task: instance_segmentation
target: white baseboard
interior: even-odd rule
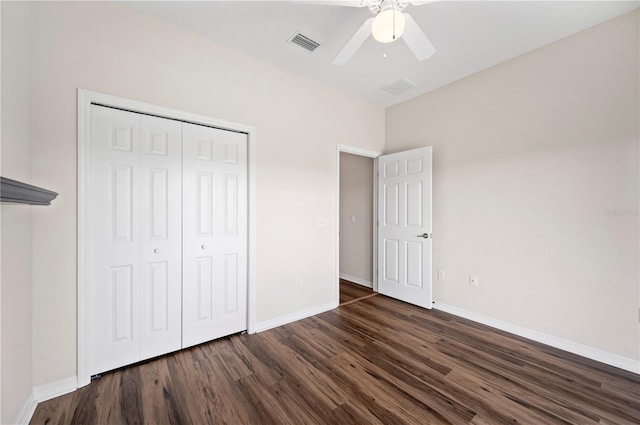
[[[25,425],[29,423],[34,413],[37,406],[37,402],[34,397],[34,393],[32,389],[29,395],[23,406],[18,413],[15,420],[15,424]]]
[[[307,309],[281,316],[256,324],[255,332],[260,332],[290,323],[299,320],[318,314],[337,308],[338,304],[334,300],[332,302],[320,305]]]
[[[612,366],[638,374],[640,374],[640,361],[629,358],[608,352],[585,345],[547,334],[472,312],[442,303],[436,302],[432,305],[436,309],[461,317],[526,338],[600,362]]]
[[[39,403],[74,391],[78,388],[77,383],[78,381],[76,376],[73,376],[48,384],[41,385],[33,388],[33,393],[35,400]]]
[[[372,282],[346,274],[340,273],[339,276],[342,279],[361,285],[370,288],[374,287],[373,286]]]
[[[37,406],[41,402],[69,393],[77,389],[77,376],[73,376],[56,382],[35,387],[32,390],[15,420],[15,424],[29,424]]]

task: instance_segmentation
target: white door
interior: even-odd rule
[[[93,339],[92,350],[93,357],[91,375],[139,361],[139,309],[133,307],[140,304],[140,279],[139,254],[141,247],[139,232],[140,210],[139,178],[140,158],[140,117],[121,111],[92,105],[91,146],[92,175],[91,214],[93,243],[93,275],[92,290],[93,306],[92,335]]]
[[[140,182],[141,220],[140,225],[141,253],[140,360],[146,359],[180,349],[181,345],[181,267],[182,243],[181,168],[181,122],[149,116],[141,115],[141,169]]]
[[[90,266],[93,271],[92,292],[92,349],[91,374],[99,373],[172,351],[180,348],[180,290],[181,286],[180,225],[180,124],[172,121],[94,105],[91,110],[91,167],[92,171],[90,215],[93,241]]]
[[[378,289],[380,293],[422,307],[431,308],[432,299],[431,286],[431,255],[432,241],[431,237],[432,185],[432,147],[426,147],[413,150],[380,156],[378,160]]]
[[[247,329],[247,196],[247,134],[184,123],[183,129],[183,348]]]

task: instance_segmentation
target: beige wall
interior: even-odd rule
[[[341,277],[345,274],[345,278],[353,277],[357,279],[356,283],[372,285],[373,279],[372,265],[373,249],[373,159],[366,157],[345,153],[340,153],[340,248],[339,269]],[[357,219],[352,223],[352,215]]]
[[[257,205],[258,222],[257,313],[259,322],[335,301],[335,256],[336,142],[381,152],[385,144],[384,109],[142,15],[119,4],[72,2],[33,3],[31,9],[2,1],[2,175],[17,177],[61,192],[51,208],[2,206],[2,422],[12,419],[27,398],[30,386],[52,383],[76,374],[76,90],[80,87],[256,126],[258,134]],[[447,281],[434,280],[435,300],[628,357],[638,358],[638,153],[638,13],[628,15],[387,110],[387,152],[427,145],[434,146],[434,267],[446,269]],[[480,275],[480,286],[472,289],[467,283],[469,273]],[[327,228],[315,227],[317,217],[327,218]],[[302,287],[295,288],[295,276],[302,276]],[[632,215],[615,215],[617,209]]]
[[[0,208],[1,222],[1,332],[1,357],[0,384],[2,388],[0,424],[14,423],[28,397],[32,386],[32,279],[31,267],[32,257],[32,210],[41,207],[1,204]],[[31,67],[30,4],[2,2],[1,40],[2,66],[1,91],[2,124],[0,154],[0,174],[5,177],[33,184],[31,173]]]
[[[257,130],[257,319],[261,322],[335,301],[336,250],[336,143],[342,143],[380,151],[384,143],[384,109],[179,29],[144,16],[122,5],[99,2],[44,2],[34,4],[33,145],[33,178],[57,189],[61,193],[51,209],[34,211],[34,379],[36,386],[76,375],[76,90],[80,87],[255,126]],[[317,217],[327,218],[327,227],[315,227]],[[301,288],[295,286],[295,276],[303,277]]]
[[[640,359],[638,334],[639,236],[638,202],[639,198],[639,52],[638,15],[635,11],[387,110],[386,151],[391,152],[427,145],[434,147],[433,200],[433,253],[434,279],[438,268],[446,269],[446,280],[434,280],[434,300],[632,359]],[[479,275],[479,288],[467,285],[470,274]]]

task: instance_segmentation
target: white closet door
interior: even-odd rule
[[[142,115],[141,120],[141,226],[141,275],[140,360],[146,359],[180,349],[181,345],[181,219],[181,123],[177,121]]]
[[[92,375],[139,361],[139,338],[140,315],[138,306],[140,302],[140,252],[141,246],[139,234],[140,212],[140,118],[136,114],[92,105],[91,146],[92,191],[91,216],[93,235],[93,270],[94,278],[92,284],[93,311],[92,330]]]
[[[181,123],[98,106],[92,106],[92,137],[91,141],[92,193],[91,214],[93,233],[93,268],[92,374],[106,371],[178,349],[181,345]]]
[[[247,136],[245,134],[184,123],[183,128],[183,348],[247,329],[247,153]]]

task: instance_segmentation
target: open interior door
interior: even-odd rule
[[[422,307],[431,308],[432,300],[431,280],[432,220],[432,147],[426,147],[403,152],[379,156],[378,161],[378,287],[379,293]]]

